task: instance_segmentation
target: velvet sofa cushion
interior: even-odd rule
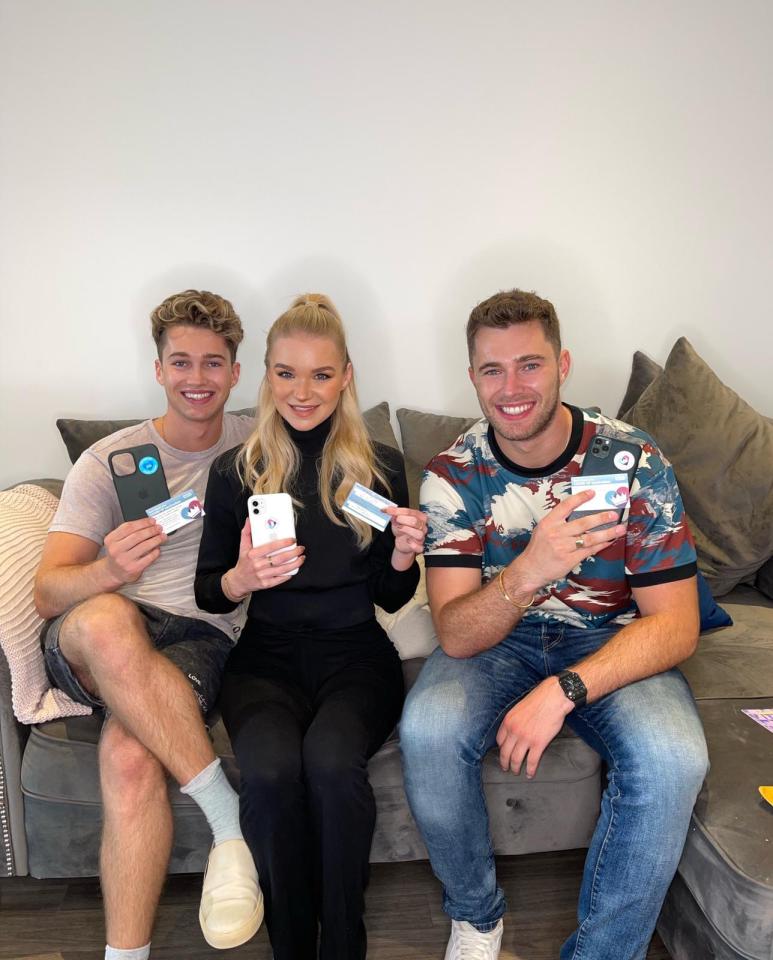
[[[758,572],[755,582],[757,589],[770,599],[773,600],[773,557],[762,566]]]
[[[142,422],[137,419],[109,420],[101,419],[97,420],[63,419],[59,418],[56,423],[66,447],[71,463],[75,463],[83,451],[99,440],[119,430]],[[373,440],[398,448],[398,443],[391,424],[389,407],[386,402],[382,402],[362,413]],[[255,407],[231,411],[237,415],[254,415]]]
[[[714,374],[685,338],[679,338],[669,355],[663,372],[644,391],[627,414],[626,420],[652,434],[668,458],[673,462],[691,529],[695,538],[700,567],[705,574],[716,597],[724,595],[738,583],[753,576],[773,553],[773,423],[758,413]]]
[[[52,688],[47,678],[39,641],[40,630],[43,622],[35,608],[33,597],[35,575],[49,527],[58,503],[57,498],[38,485],[22,484],[0,493],[0,645],[9,665],[13,711],[19,722],[30,724],[65,716],[90,713],[89,709],[73,702],[62,691]]]
[[[678,872],[703,913],[705,924],[718,934],[721,952],[695,950],[689,954],[676,953],[675,956],[714,957],[742,957],[748,960],[769,960],[773,955],[773,845],[771,838],[771,809],[760,798],[758,787],[770,769],[770,733],[743,713],[744,707],[773,708],[773,698],[765,697],[752,701],[743,696],[739,699],[703,700],[698,705],[710,752],[711,767],[696,802]]]
[[[773,696],[773,603],[751,586],[740,585],[722,598],[722,606],[734,621],[732,626],[702,634],[695,653],[678,666],[688,681],[696,699],[749,698]],[[773,743],[773,735],[768,734],[769,738]]]
[[[646,388],[663,372],[663,368],[644,353],[640,351],[636,351],[633,356],[631,373],[625,394],[618,410],[617,419],[627,421],[627,413],[632,408]]]
[[[457,437],[480,417],[454,417],[422,412],[414,409],[406,408],[399,408],[396,413],[400,428],[402,447],[404,453],[410,500],[410,506],[417,509],[419,505],[419,492],[423,471],[428,462],[438,453],[449,447]]]

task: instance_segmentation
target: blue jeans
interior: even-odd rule
[[[578,909],[578,926],[560,950],[561,960],[643,960],[666,893],[680,858],[693,806],[709,765],[702,727],[688,685],[680,672],[675,669],[626,686],[568,715],[566,723],[605,760],[608,770],[600,815],[586,859]],[[407,794],[411,809],[427,846],[435,874],[444,886],[444,910],[455,920],[465,920],[486,931],[506,912],[505,899],[496,881],[495,864],[481,779],[481,759],[495,744],[496,733],[507,711],[542,679],[572,665],[605,644],[618,628],[593,630],[554,624],[520,625],[497,646],[469,659],[451,659],[438,648],[428,660],[407,699],[400,728]]]

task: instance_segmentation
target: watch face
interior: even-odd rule
[[[575,673],[566,671],[559,676],[559,682],[567,698],[573,702],[584,701],[587,695],[587,691],[584,684],[579,676]]]

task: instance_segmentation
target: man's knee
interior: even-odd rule
[[[400,747],[406,763],[422,765],[435,758],[442,763],[455,760],[465,751],[470,732],[464,721],[464,705],[458,691],[444,690],[442,686],[425,686],[421,688],[414,688],[407,698],[399,726]]]
[[[667,776],[673,792],[682,794],[694,801],[708,773],[709,767],[708,751],[704,735],[702,730],[698,730],[691,736],[686,736],[679,745],[672,751],[667,768]]]
[[[99,754],[100,778],[104,803],[111,809],[121,809],[129,812],[136,811],[140,805],[167,796],[167,780],[165,770],[156,758],[141,744],[121,728],[109,721],[100,743]]]
[[[136,649],[136,641],[147,641],[147,634],[141,614],[133,602],[118,594],[100,594],[85,601],[74,608],[65,621],[60,632],[60,646],[63,654],[71,663],[88,665],[95,661],[110,661],[116,658],[122,659]]]
[[[629,758],[622,766],[623,779],[628,781],[628,788],[647,798],[652,805],[676,812],[682,808],[691,809],[708,771],[709,764],[706,744],[702,729],[698,725],[681,729],[679,737],[658,736],[657,730],[652,730],[652,735],[639,737],[631,746]]]

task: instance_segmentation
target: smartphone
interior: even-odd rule
[[[248,512],[253,547],[258,547],[274,541],[289,538],[295,539],[294,511],[291,496],[287,493],[252,495],[248,500]],[[277,552],[293,549],[289,546],[281,548]],[[299,572],[297,568],[290,572],[293,576]]]
[[[158,449],[155,444],[149,443],[114,451],[108,457],[108,462],[124,521],[130,521],[145,518],[147,509],[168,500],[170,496]],[[123,455],[128,455],[131,462],[121,461],[128,466],[133,465],[133,469],[126,474],[122,468],[120,474],[115,471],[114,459]]]
[[[599,433],[594,436],[584,457],[579,476],[589,478],[617,475],[625,475],[625,483],[619,483],[616,488],[611,483],[606,493],[607,503],[601,506],[573,511],[567,519],[569,521],[594,514],[616,509],[618,515],[616,520],[597,525],[593,530],[601,530],[614,526],[619,523],[628,505],[630,498],[630,490],[638,465],[642,448],[636,443],[624,441]],[[616,500],[621,500],[624,495],[625,499],[621,506],[617,506]]]

